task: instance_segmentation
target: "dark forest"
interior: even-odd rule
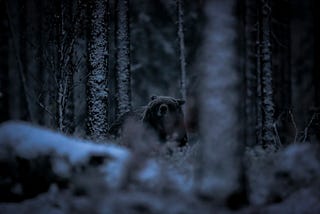
[[[320,6],[317,0],[95,0],[27,0],[0,0],[0,213],[252,213],[320,213],[320,27]]]

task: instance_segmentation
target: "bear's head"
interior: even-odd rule
[[[172,97],[160,96],[152,96],[150,101],[147,106],[143,116],[143,123],[156,132],[160,140],[164,142],[169,141],[173,141],[177,142],[179,146],[185,146],[188,140],[184,121],[184,117],[183,112],[181,106],[186,102],[180,99],[176,99]]]

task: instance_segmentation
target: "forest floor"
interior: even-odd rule
[[[0,182],[1,191],[0,196],[0,213],[152,213],[320,213],[320,153],[319,146],[307,143],[291,145],[276,152],[267,152],[259,147],[246,149],[245,158],[246,195],[249,203],[241,204],[235,208],[226,203],[199,194],[195,191],[197,184],[197,169],[199,161],[198,142],[182,149],[166,148],[156,152],[151,148],[129,149],[109,143],[103,145],[69,137],[38,127],[34,127],[24,123],[15,123],[11,122],[0,125],[0,163],[1,167]]]

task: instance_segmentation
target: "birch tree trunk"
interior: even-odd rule
[[[183,1],[185,0],[176,0],[177,12],[178,19],[177,23],[178,27],[177,36],[178,34],[179,49],[178,47],[179,53],[179,58],[180,76],[180,94],[183,99],[186,100],[186,67],[185,50],[184,31],[184,5]]]
[[[106,136],[108,125],[107,123],[108,121],[107,111],[108,107],[107,101],[108,95],[107,81],[108,63],[108,36],[106,18],[108,7],[108,1],[104,0],[93,0],[91,7],[90,32],[88,49],[89,59],[89,71],[87,83],[87,92],[88,114],[88,121],[87,125],[89,133],[93,139],[99,140],[103,140]]]
[[[262,70],[261,68],[262,90],[262,95],[263,129],[263,146],[272,148],[276,146],[275,143],[274,126],[273,128],[274,122],[274,106],[273,89],[272,66],[271,40],[271,32],[270,28],[271,24],[271,6],[269,0],[261,0],[261,44],[261,62]]]
[[[129,25],[129,0],[117,0],[116,3],[116,60],[117,80],[116,78],[117,84],[117,113],[118,117],[123,114],[131,110],[131,83],[130,60],[130,48]]]
[[[201,102],[200,109],[200,131],[202,139],[201,146],[201,159],[198,173],[200,177],[198,187],[199,193],[207,196],[212,197],[218,201],[225,202],[229,197],[239,186],[238,180],[239,178],[240,160],[237,154],[241,145],[238,141],[239,134],[239,129],[238,112],[240,91],[238,87],[238,83],[240,78],[237,70],[236,61],[237,54],[235,49],[236,27],[236,20],[234,16],[233,11],[236,2],[232,0],[221,1],[217,0],[207,1],[205,7],[205,13],[207,18],[207,22],[204,33],[205,36],[200,56],[198,62],[202,71],[201,78],[201,85],[200,98]]]

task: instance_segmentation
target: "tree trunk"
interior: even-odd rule
[[[261,75],[262,77],[261,64],[261,48],[260,50],[261,42],[261,34],[260,36],[261,28],[261,19],[260,21],[261,13],[260,9],[261,8],[257,7],[257,15],[258,19],[257,23],[257,27],[256,36],[257,34],[256,41],[256,67],[257,71],[256,82],[257,85],[256,90],[257,97],[256,98],[256,107],[257,111],[256,116],[256,129],[257,144],[262,146],[263,144],[263,126],[262,105],[262,80]],[[259,7],[260,5],[261,4],[257,3]]]
[[[86,79],[88,68],[87,58],[87,53],[88,45],[86,41],[87,37],[83,38],[78,38],[74,48],[75,48],[76,52],[74,56],[74,61],[77,62],[76,66],[76,70],[73,81],[74,83],[73,91],[74,113],[74,123],[75,127],[74,131],[75,135],[83,137],[86,135],[86,131],[87,129],[86,124],[87,108],[86,95],[87,97],[86,90]],[[86,36],[86,31],[89,29],[86,25],[83,32]]]
[[[78,24],[81,17],[77,15],[77,13],[73,10],[81,10],[81,8],[75,8],[76,4],[71,1],[66,1],[64,5],[66,16],[65,14],[66,32],[65,40],[64,42],[66,45],[64,53],[66,55],[64,60],[65,72],[65,95],[66,99],[65,102],[64,121],[63,119],[65,129],[64,130],[65,133],[72,134],[75,128],[74,117],[74,101],[73,90],[74,84],[73,80],[75,71],[77,71],[75,67],[74,56],[75,52],[74,45],[76,39],[79,26]]]
[[[292,12],[291,27],[292,31],[291,38],[291,58],[292,88],[292,97],[293,113],[295,117],[296,124],[299,130],[303,130],[308,124],[311,118],[310,112],[310,108],[314,106],[314,98],[315,92],[313,71],[314,65],[315,38],[311,36],[315,30],[313,25],[312,6],[312,1],[305,1],[291,0],[291,14]],[[302,15],[301,11],[311,11]]]
[[[274,105],[273,90],[272,67],[271,39],[270,37],[271,31],[270,27],[271,25],[271,6],[268,0],[261,0],[261,47],[260,45],[261,51],[261,72],[262,94],[262,102],[263,124],[263,146],[266,147],[274,148],[275,146],[274,123]]]
[[[318,7],[319,9],[319,2],[315,0],[313,1],[313,5],[314,11],[313,9],[314,28],[315,49],[314,54],[314,60],[315,64],[314,69],[314,75],[315,93],[315,102],[316,106],[320,111],[320,20],[319,22],[320,16],[317,9]]]
[[[276,132],[275,135],[277,140],[279,144],[286,145],[295,141],[295,135],[294,124],[292,120],[293,116],[291,112],[292,112],[291,98],[292,97],[291,84],[291,61],[290,54],[291,50],[290,45],[291,41],[290,14],[290,1],[272,1],[272,16],[274,21],[272,23],[273,34],[272,39],[273,44],[272,47],[272,59],[273,79],[275,111],[274,117],[275,119],[275,125],[274,127]],[[288,8],[287,10],[283,10],[283,8]]]
[[[179,45],[178,51],[179,50],[180,79],[180,95],[185,101],[186,99],[186,67],[185,50],[184,31],[184,0],[176,0],[177,10],[178,21],[177,22],[178,28],[177,32]]]
[[[39,85],[40,79],[38,79],[40,72],[40,68],[39,51],[40,49],[38,41],[39,41],[39,35],[41,34],[39,26],[39,22],[40,20],[38,16],[37,9],[37,4],[36,0],[25,1],[25,16],[22,18],[25,19],[24,24],[25,28],[23,33],[21,34],[23,37],[23,56],[24,61],[23,64],[26,78],[27,94],[30,100],[30,120],[37,124],[40,120],[39,113],[39,105],[37,104]]]
[[[129,0],[117,0],[116,3],[116,47],[117,51],[116,56],[117,83],[117,113],[118,117],[131,110],[131,83],[130,60],[130,48],[129,25]]]
[[[41,35],[39,43],[41,56],[40,58],[41,64],[41,76],[40,78],[41,82],[39,100],[39,104],[42,110],[41,113],[41,119],[40,123],[47,127],[51,128],[56,127],[55,111],[55,95],[55,89],[54,72],[55,70],[53,65],[54,59],[54,43],[50,41],[51,35],[55,35],[55,27],[49,26],[48,27],[48,23],[53,20],[54,15],[54,11],[52,7],[52,2],[50,3],[46,1],[41,1],[38,6],[41,11],[40,16],[41,24],[40,22]]]
[[[80,17],[73,13],[73,6],[72,2],[68,1],[60,1],[58,12],[59,16],[58,21],[58,33],[57,37],[58,41],[57,45],[58,51],[58,70],[56,75],[58,87],[57,102],[57,123],[59,130],[65,133],[73,133],[74,129],[74,120],[73,116],[74,112],[73,105],[73,97],[72,92],[74,71],[75,71],[73,59],[74,51],[74,43],[76,35],[78,24]]]
[[[75,51],[73,60],[75,63],[75,70],[78,72],[75,72],[73,81],[74,83],[73,91],[74,111],[75,135],[84,137],[86,134],[87,128],[86,124],[87,108],[86,80],[87,73],[89,66],[87,62],[88,56],[88,43],[87,43],[89,31],[89,23],[82,21],[81,23],[82,25],[79,36],[75,38],[76,40],[74,48]],[[79,3],[79,7],[83,7],[81,13],[81,17],[86,17],[88,14],[88,7],[83,6],[83,3]]]
[[[238,112],[240,91],[238,87],[238,83],[240,78],[236,65],[237,57],[235,48],[236,26],[236,20],[233,13],[235,5],[235,1],[231,0],[223,1],[214,0],[216,1],[207,1],[205,8],[205,13],[207,17],[207,24],[204,32],[205,37],[198,63],[202,66],[199,69],[204,72],[201,75],[201,90],[199,95],[201,100],[200,115],[200,130],[202,138],[201,147],[201,154],[202,158],[199,164],[199,184],[198,189],[201,194],[225,202],[229,197],[239,186],[238,180],[240,175],[239,171],[240,165],[238,153],[241,146],[237,139],[240,135],[238,125]]]
[[[57,87],[57,113],[57,125],[58,129],[62,132],[64,132],[66,128],[64,122],[64,114],[66,106],[65,107],[67,96],[66,98],[66,94],[68,78],[66,78],[68,75],[68,71],[64,69],[65,63],[64,58],[68,56],[66,56],[64,51],[66,47],[65,34],[66,34],[65,27],[65,15],[66,17],[65,6],[63,0],[59,0],[61,1],[58,1],[57,24],[57,48],[58,54],[57,69],[56,73]]]
[[[9,1],[5,2],[6,6],[6,10],[8,19],[8,24],[10,31],[9,48],[10,46],[9,56],[9,60],[8,64],[12,66],[9,67],[9,98],[9,113],[11,119],[20,119],[20,120],[29,118],[29,110],[30,105],[26,104],[26,100],[28,99],[26,92],[26,84],[25,77],[21,55],[21,34],[20,34],[23,24],[21,23],[22,19],[21,16],[24,14],[19,10],[22,10],[22,7],[19,1]]]
[[[107,114],[108,106],[107,102],[108,98],[107,77],[108,68],[107,64],[109,60],[108,55],[109,55],[108,48],[108,36],[106,19],[107,15],[108,5],[109,2],[104,0],[93,0],[91,7],[91,27],[90,31],[88,51],[89,51],[89,73],[87,83],[87,91],[88,113],[88,130],[91,137],[97,140],[104,139],[106,136],[108,125],[108,118]]]
[[[4,1],[0,2],[0,33],[1,31],[0,38],[0,60],[1,58],[0,65],[0,113],[1,111],[0,118],[0,123],[9,119],[9,87],[8,83],[9,79],[9,72],[8,74],[9,66],[9,49],[9,31],[7,23],[6,11],[5,10],[6,6]]]
[[[255,145],[256,143],[257,111],[258,106],[257,105],[257,63],[256,56],[257,58],[256,45],[258,28],[257,27],[257,22],[258,22],[256,10],[257,4],[251,0],[245,0],[245,45],[246,49],[245,58],[245,95],[246,93],[245,102],[245,112],[246,124],[245,128],[246,132],[246,145]]]

